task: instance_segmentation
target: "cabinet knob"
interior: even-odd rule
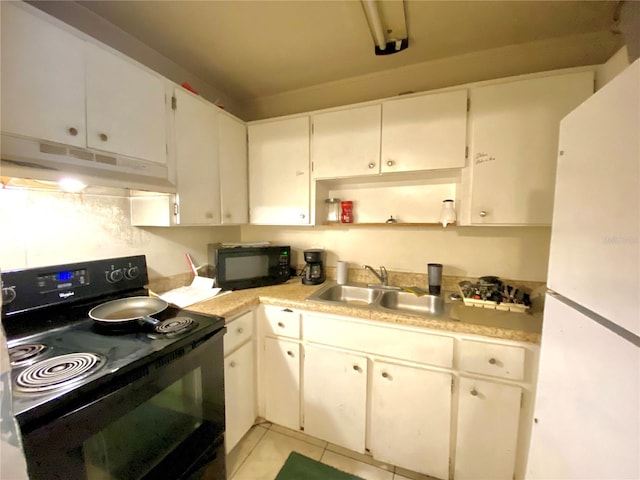
[[[294,311],[288,308],[286,308],[282,310],[284,312],[291,313]]]
[[[360,366],[358,365],[353,365],[353,370],[357,372],[361,372],[362,370]]]
[[[99,137],[102,142],[103,140],[103,142],[108,140],[108,136],[106,134],[102,133],[98,135],[100,136]]]
[[[240,326],[237,330],[238,335],[239,334],[242,334],[244,331],[245,330],[241,327]]]
[[[283,328],[285,327],[285,324],[282,322],[278,322],[277,325],[278,327]]]
[[[68,129],[68,133],[72,136],[76,136],[78,134],[78,130],[76,128],[72,127],[71,127],[69,128]]]
[[[390,377],[390,375],[386,372],[382,372],[382,375],[381,373],[382,378],[389,379]]]
[[[300,219],[305,219],[306,217],[307,216],[303,213],[300,214]]]
[[[494,365],[498,362],[497,361],[495,358],[490,358],[488,361],[489,364]]]
[[[288,356],[293,357],[294,357],[294,353],[290,350],[288,350],[287,353]]]
[[[369,163],[368,166],[368,168],[371,169],[375,168],[376,164],[372,162],[373,163]]]
[[[473,396],[478,396],[478,392],[475,388],[471,390],[470,393]]]
[[[229,362],[231,363],[229,364],[231,368],[235,368],[237,365],[238,364],[234,361],[231,361],[233,362]]]
[[[390,160],[387,161],[387,166],[392,166],[394,165],[394,161]]]
[[[483,210],[479,212],[480,217],[486,217],[488,214],[488,212]]]

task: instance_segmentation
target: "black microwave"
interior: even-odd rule
[[[290,279],[290,257],[291,251],[290,246],[227,246],[219,244],[208,244],[208,250],[209,262],[215,269],[216,280],[215,285],[225,290],[234,290],[259,287],[283,283]]]

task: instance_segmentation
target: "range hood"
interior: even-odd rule
[[[170,181],[171,176],[167,166],[125,156],[26,138],[2,133],[0,146],[1,158],[0,172],[2,176],[59,182],[70,177],[87,185],[151,191],[167,193],[176,193],[176,185]]]

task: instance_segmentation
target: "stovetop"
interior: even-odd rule
[[[10,351],[15,347],[21,345],[42,344],[46,349],[32,361],[12,367],[13,397],[13,411],[18,420],[30,411],[46,405],[53,409],[53,402],[62,401],[72,393],[76,395],[101,386],[106,382],[123,375],[144,363],[149,363],[165,353],[182,348],[224,327],[224,319],[217,317],[211,317],[173,307],[169,307],[153,317],[161,321],[170,319],[187,317],[193,320],[195,327],[186,331],[168,335],[155,333],[152,325],[135,321],[123,329],[105,330],[88,318],[56,328],[7,340],[7,345]],[[23,371],[44,361],[49,362],[51,358],[78,353],[86,353],[96,355],[103,359],[103,364],[84,378],[53,389],[41,391],[26,391],[16,388],[16,380]]]
[[[165,325],[184,321],[189,326],[176,332],[158,333],[152,324],[136,320],[105,326],[89,318],[87,313],[95,306],[115,298],[149,295],[143,286],[146,281],[146,263],[143,256],[12,272],[2,272],[3,297],[10,300],[3,308],[2,318],[10,354],[17,347],[34,345],[33,350],[41,350],[35,358],[11,365],[13,412],[21,426],[64,408],[91,401],[92,395],[105,394],[130,381],[132,376],[138,375],[167,355],[182,355],[223,328],[224,318],[204,315],[170,306],[153,317]],[[143,274],[130,279],[113,273],[135,267]],[[78,379],[64,380],[65,370],[72,372],[88,368]],[[53,380],[54,386],[42,386],[43,380]],[[50,291],[59,284],[63,286],[56,291]]]

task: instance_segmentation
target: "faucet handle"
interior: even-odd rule
[[[380,266],[380,270],[382,279],[382,282],[385,286],[388,282],[388,274],[387,270],[384,266]]]

